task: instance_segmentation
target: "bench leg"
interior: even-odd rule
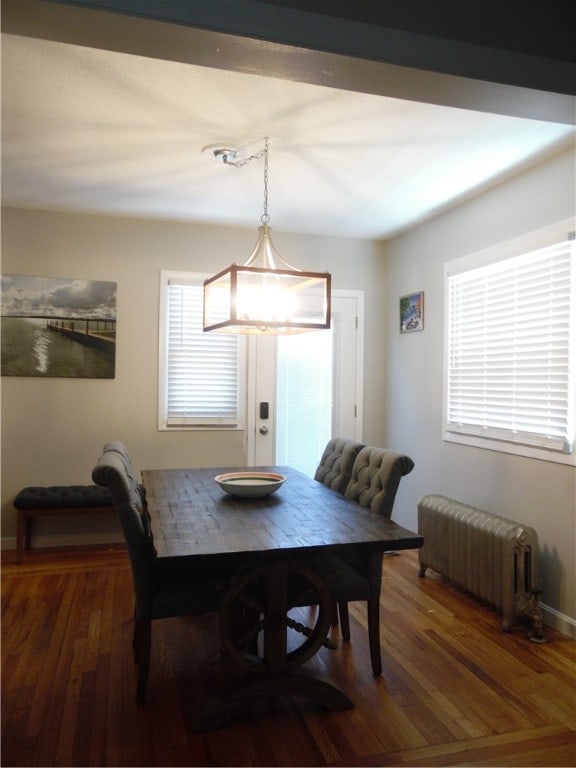
[[[31,536],[32,520],[32,516],[28,514],[25,514],[25,524],[24,549],[29,550],[31,546]]]
[[[32,520],[37,517],[43,516],[72,515],[102,513],[115,513],[115,507],[106,505],[90,507],[86,506],[78,507],[56,507],[16,508],[17,514],[16,557],[16,563],[21,563],[24,551],[30,549],[31,544]]]
[[[17,510],[17,525],[16,548],[16,563],[20,564],[22,561],[23,550],[26,545],[27,531],[29,540],[28,521],[24,510]]]

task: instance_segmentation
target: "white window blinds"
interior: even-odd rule
[[[202,329],[203,309],[203,291],[201,282],[170,279],[164,288],[167,292],[164,303],[166,316],[165,387],[165,425],[169,427],[188,426],[237,427],[240,421],[240,392],[239,337],[230,334],[204,333]]]
[[[566,241],[553,246],[447,277],[448,321],[446,431],[484,437],[571,454],[574,435],[574,374],[575,254],[573,241]]]

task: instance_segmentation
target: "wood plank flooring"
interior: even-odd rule
[[[381,611],[383,676],[377,680],[371,674],[364,603],[350,605],[352,641],[342,645],[337,629],[332,633],[338,650],[324,649],[308,664],[328,674],[356,702],[355,710],[333,713],[322,712],[303,701],[261,702],[232,725],[211,733],[196,733],[191,729],[194,710],[206,691],[227,681],[227,665],[220,655],[217,627],[213,617],[163,620],[153,624],[151,673],[146,707],[135,706],[135,672],[131,649],[133,599],[130,570],[123,549],[31,551],[20,566],[14,564],[13,553],[2,553],[2,766],[481,766],[576,766],[576,642],[547,629],[548,643],[540,645],[528,641],[526,627],[517,626],[507,635],[500,631],[500,615],[432,573],[419,580],[415,551],[385,558]]]

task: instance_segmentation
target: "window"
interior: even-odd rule
[[[565,240],[532,251],[494,260],[493,256],[480,264],[464,260],[446,267],[447,322],[444,439],[574,464],[575,413],[576,275],[574,241]]]
[[[159,379],[159,429],[212,428],[235,428],[243,426],[243,359],[241,338],[236,335],[202,332],[203,302],[203,274],[161,272],[161,276]]]

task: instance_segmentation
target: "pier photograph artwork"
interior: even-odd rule
[[[117,286],[115,282],[15,275],[2,275],[0,320],[1,328],[1,376],[114,378],[116,351],[116,296]]]

